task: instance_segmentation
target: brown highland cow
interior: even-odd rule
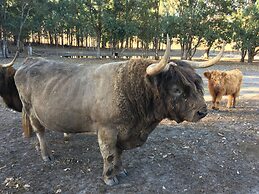
[[[208,85],[209,91],[212,97],[212,104],[213,102],[212,109],[218,110],[219,108],[219,104],[221,100],[223,95],[228,95],[228,99],[227,108],[235,107],[236,103],[236,99],[239,95],[241,85],[243,76],[241,71],[237,69],[233,69],[235,70],[225,71],[217,71],[219,70],[208,71],[204,72],[204,76],[208,79]]]

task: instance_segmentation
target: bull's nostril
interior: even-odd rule
[[[197,114],[201,117],[205,117],[207,115],[207,111],[202,112],[204,111],[198,111]]]

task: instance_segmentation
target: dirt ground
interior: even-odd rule
[[[97,139],[94,135],[77,134],[72,136],[68,142],[63,141],[63,135],[57,132],[47,131],[46,137],[55,159],[52,163],[44,163],[41,159],[39,153],[36,149],[37,145],[35,136],[30,139],[22,138],[21,119],[21,114],[5,108],[3,102],[0,103],[0,193],[45,193],[107,193],[111,194],[124,193],[219,193],[252,194],[259,194],[259,65],[241,66],[235,63],[223,62],[209,69],[232,69],[238,67],[244,72],[244,81],[237,107],[229,110],[225,108],[226,99],[223,100],[221,110],[217,111],[209,109],[209,114],[198,123],[190,123],[186,122],[178,124],[173,121],[165,120],[156,128],[142,147],[124,152],[123,157],[123,162],[128,172],[128,177],[119,180],[120,184],[112,187],[106,186],[101,179],[102,169],[102,161],[98,146]],[[70,59],[71,63],[83,62],[96,64],[96,60],[83,59],[75,61]],[[205,78],[205,97],[210,107],[210,97],[207,90]],[[206,70],[198,70],[199,75]],[[107,62],[102,60],[97,63]],[[20,63],[19,59],[16,65]]]

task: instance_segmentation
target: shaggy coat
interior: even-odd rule
[[[235,70],[225,71],[219,71],[217,70],[204,72],[204,76],[208,79],[208,85],[209,91],[212,97],[212,104],[213,102],[212,108],[215,109],[219,109],[219,105],[223,95],[228,95],[228,100],[227,107],[229,108],[233,107],[234,108],[236,104],[236,99],[239,95],[241,85],[243,77],[242,72],[237,69],[233,69]]]
[[[14,76],[17,70],[12,67],[5,68],[0,65],[0,95],[2,98],[7,107],[16,111],[21,112],[22,112],[22,107],[22,103],[20,99],[16,85],[15,86]],[[30,137],[32,131],[28,117],[23,113],[22,113],[22,117],[23,133],[24,137]]]

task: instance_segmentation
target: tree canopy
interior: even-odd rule
[[[110,48],[114,49],[123,48],[132,48],[133,44],[138,48],[158,50],[163,42],[166,32],[180,44],[181,48],[181,57],[184,59],[191,59],[195,53],[198,46],[204,43],[207,47],[207,56],[211,47],[225,39],[228,42],[235,42],[235,48],[242,51],[241,61],[244,61],[245,54],[248,54],[248,61],[253,62],[254,56],[258,53],[259,39],[259,1],[235,0],[149,0],[144,1],[134,0],[22,0],[0,0],[0,29],[1,47],[2,53],[8,52],[8,41],[14,42],[17,47],[22,43],[43,44],[70,46],[97,47],[97,56],[100,56],[100,48]]]

